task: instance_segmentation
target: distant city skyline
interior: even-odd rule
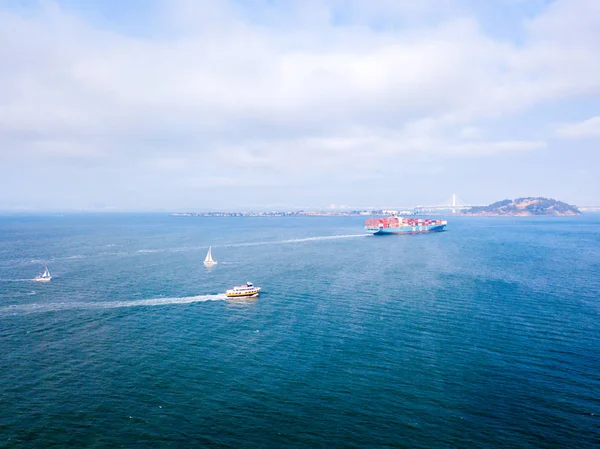
[[[84,2],[75,0],[5,0],[0,7],[0,211],[73,211],[78,210],[171,211],[326,209],[332,205],[379,208],[439,204],[454,192],[469,204],[484,204],[526,196],[549,197],[580,206],[600,206],[600,2],[593,0],[479,0],[367,1],[168,0]]]

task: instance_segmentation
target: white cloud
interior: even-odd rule
[[[259,1],[252,7],[232,2],[178,0],[158,3],[155,30],[144,38],[102,28],[48,1],[32,15],[0,11],[0,147],[13,162],[38,157],[103,157],[146,173],[161,170],[175,178],[199,167],[209,168],[216,183],[230,184],[228,172],[232,167],[250,167],[273,179],[304,175],[306,171],[343,174],[358,167],[360,177],[377,177],[382,165],[413,157],[477,158],[545,149],[544,141],[509,133],[496,134],[492,130],[494,121],[552,100],[600,94],[600,78],[599,3],[591,0],[557,0],[525,25],[524,41],[518,45],[488,37],[474,16],[454,1],[292,2],[274,6]],[[574,129],[566,127],[558,133],[573,138]]]
[[[563,125],[558,128],[556,134],[560,137],[567,139],[587,139],[600,138],[600,116],[596,116],[581,122]]]

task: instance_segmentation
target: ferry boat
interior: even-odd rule
[[[45,266],[45,271],[41,274],[35,277],[34,280],[34,281],[39,282],[50,282],[52,278],[47,266]]]
[[[444,231],[447,224],[447,220],[438,220],[418,218],[402,218],[395,216],[387,218],[374,218],[366,220],[364,230],[368,233],[375,235],[402,234],[413,234]]]
[[[260,287],[256,287],[250,282],[246,282],[245,286],[236,286],[232,289],[226,290],[226,297],[257,297],[261,289]]]

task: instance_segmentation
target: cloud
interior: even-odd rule
[[[597,116],[578,123],[566,124],[559,127],[556,132],[557,136],[567,139],[593,139],[600,138],[600,116]]]
[[[315,183],[349,175],[376,179],[385,165],[409,160],[499,157],[547,149],[543,136],[495,130],[495,122],[548,102],[600,93],[597,29],[600,25],[599,3],[591,0],[556,0],[528,20],[522,19],[523,42],[495,39],[485,32],[480,19],[459,0],[411,2],[404,1],[250,2],[163,0],[154,2],[145,15],[152,16],[144,33],[128,33],[126,23],[114,28],[94,22],[84,14],[51,1],[40,2],[30,13],[0,9],[0,141],[1,157],[16,166],[32,159],[96,158],[117,164],[139,181],[142,196],[152,173],[161,172],[164,180],[189,179],[189,171],[209,169],[215,183],[233,187],[230,169],[250,168],[275,185],[309,174]],[[566,138],[575,131],[565,128],[558,133]],[[190,180],[189,187],[203,184]]]

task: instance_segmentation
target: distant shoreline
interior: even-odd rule
[[[301,211],[299,212],[209,212],[187,213],[173,213],[169,216],[178,217],[282,217],[305,216],[311,217],[344,216],[368,217],[374,215],[385,215],[380,211],[371,211],[375,213],[363,211],[341,212],[307,212]]]
[[[169,215],[173,217],[252,217],[261,217],[265,218],[272,217],[359,217],[386,216],[386,214],[377,213],[371,214],[359,214],[339,212],[322,212],[300,213],[277,212],[263,213],[225,212],[227,213],[212,213],[174,213]],[[546,215],[520,214],[513,214],[469,213],[456,212],[447,214],[437,213],[419,214],[411,215],[417,217],[434,216],[457,217],[548,217],[564,217],[577,216],[582,214]]]
[[[298,216],[352,216],[361,217],[384,216],[424,216],[428,215],[457,216],[576,216],[582,213],[577,207],[552,198],[538,197],[521,197],[513,200],[509,199],[498,201],[487,206],[471,206],[462,208],[458,207],[438,208],[428,212],[426,208],[408,208],[400,210],[384,209],[360,209],[307,211],[303,210],[293,211],[243,212],[187,212],[172,213],[171,216],[178,217],[271,217]]]

